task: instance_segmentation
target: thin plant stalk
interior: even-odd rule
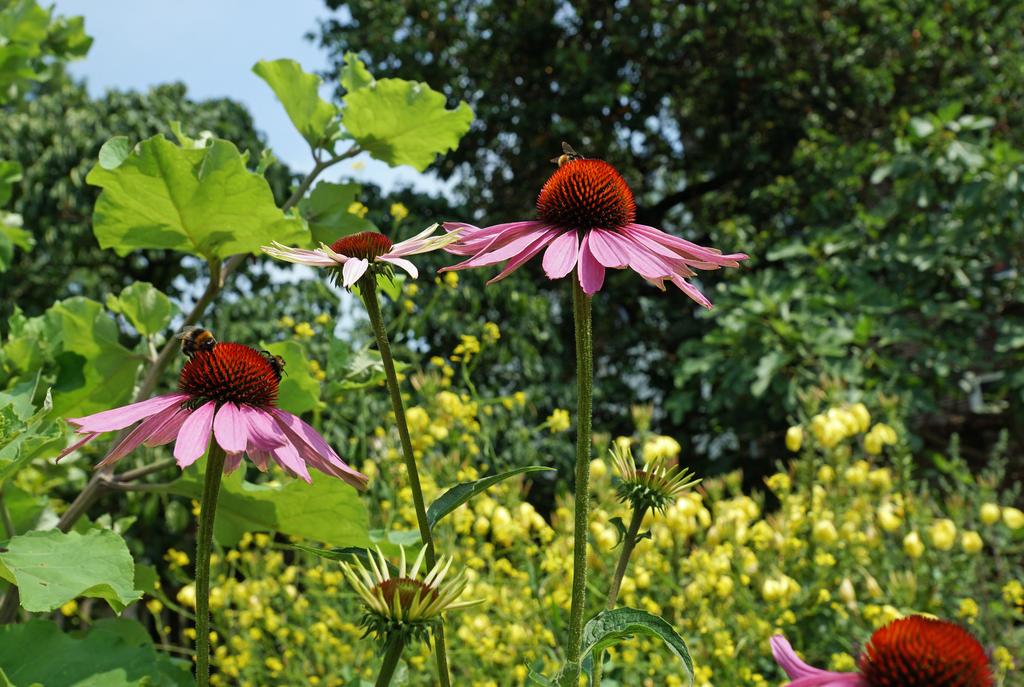
[[[385,375],[403,451],[404,462],[409,478],[417,521],[422,541],[426,547],[426,561],[429,568],[436,564],[436,554],[415,459],[393,358],[376,291],[376,276],[371,270],[357,282],[367,311],[382,360]],[[436,660],[441,687],[451,687],[443,623],[438,623],[433,630]]]
[[[405,641],[400,637],[394,637],[388,642],[381,668],[375,683],[375,687],[389,687],[392,680],[402,653],[405,647]]]
[[[606,603],[606,609],[611,610],[615,608],[622,581],[625,575],[632,554],[638,541],[639,530],[647,510],[646,508],[638,508],[633,511],[631,519],[623,539],[622,549],[611,582]],[[601,683],[601,677],[603,670],[604,651],[602,649],[595,658],[593,687],[599,687]]]
[[[578,400],[577,423],[577,445],[575,469],[575,498],[573,572],[568,641],[566,648],[566,661],[559,678],[560,687],[577,687],[581,668],[581,651],[586,595],[586,582],[589,524],[589,485],[592,442],[592,407],[593,341],[591,315],[591,298],[584,293],[575,273],[572,277],[576,349]]]
[[[213,440],[209,450],[199,516],[195,565],[196,603],[196,675],[198,687],[208,687],[210,670],[210,624],[209,607],[210,585],[210,564],[213,536],[213,529],[225,460],[225,451]]]

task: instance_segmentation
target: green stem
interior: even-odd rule
[[[389,687],[398,664],[400,658],[406,644],[403,639],[396,637],[389,641],[387,647],[379,674],[374,687]]]
[[[628,567],[629,561],[637,543],[639,530],[646,512],[646,507],[634,510],[624,538],[621,552],[609,589],[606,607],[609,611],[615,608],[622,580]],[[603,670],[604,651],[602,649],[595,658],[593,687],[599,687],[601,683],[601,677]]]
[[[592,404],[593,342],[591,318],[591,298],[584,293],[579,283],[578,275],[575,271],[572,276],[577,368],[578,403],[577,422],[577,445],[575,471],[575,500],[573,570],[571,604],[568,641],[566,648],[566,662],[559,677],[559,684],[563,687],[577,687],[581,668],[581,650],[586,594],[586,580],[588,549],[589,517],[589,483],[592,437]]]
[[[426,559],[428,567],[432,568],[436,562],[435,548],[428,520],[402,399],[389,342],[376,292],[376,275],[370,270],[358,283],[382,359],[389,392],[402,446],[405,465],[409,478],[420,535],[426,549]],[[451,687],[443,625],[439,622],[434,628],[435,652],[441,687]]]
[[[198,687],[209,687],[210,628],[209,607],[210,577],[210,563],[213,535],[213,528],[225,459],[225,451],[213,440],[209,449],[198,523],[195,578],[196,590],[196,674]]]
[[[0,521],[1,521],[6,534],[6,538],[10,539],[16,535],[16,531],[11,517],[6,505],[4,495],[4,484],[0,481]]]

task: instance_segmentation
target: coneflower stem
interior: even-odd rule
[[[622,581],[625,575],[632,554],[638,541],[638,535],[646,510],[645,506],[634,510],[622,542],[622,549],[610,584],[606,606],[609,611],[615,608]],[[603,668],[604,651],[602,649],[595,658],[594,667],[594,678],[593,685],[596,687],[600,685]]]
[[[387,384],[403,451],[404,460],[410,483],[418,526],[422,541],[426,548],[426,560],[428,567],[433,567],[437,561],[431,530],[428,520],[402,399],[390,346],[376,292],[376,276],[371,270],[357,282],[367,311],[382,360]],[[436,659],[441,687],[451,687],[443,625],[439,622],[433,629]]]
[[[210,562],[213,538],[213,528],[225,460],[225,451],[213,440],[208,453],[204,485],[201,499],[197,535],[197,543],[195,563],[196,607],[196,675],[198,687],[209,687],[210,628],[209,606],[210,586]]]
[[[581,668],[581,649],[585,607],[589,524],[589,484],[592,443],[592,397],[593,351],[591,312],[591,297],[584,293],[578,279],[578,273],[572,274],[577,367],[578,407],[577,418],[577,445],[575,471],[575,496],[573,573],[568,643],[566,649],[566,661],[559,678],[559,684],[563,687],[577,687]]]
[[[395,636],[388,641],[380,672],[375,683],[375,687],[389,687],[398,664],[400,658],[405,646],[405,641],[400,637]]]

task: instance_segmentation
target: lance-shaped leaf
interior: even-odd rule
[[[265,178],[246,169],[245,159],[231,142],[214,138],[203,148],[182,148],[158,134],[142,142],[115,167],[94,166],[86,181],[103,189],[95,207],[93,218],[94,232],[101,247],[112,248],[122,256],[140,248],[172,249],[212,259],[240,253],[257,253],[260,246],[275,240],[285,243],[297,243],[309,240],[301,219],[285,216],[275,204],[272,192]],[[114,164],[119,156],[113,153],[105,156],[105,164]]]
[[[460,483],[450,488],[430,505],[427,511],[427,520],[432,530],[437,522],[476,495],[482,492],[499,482],[519,474],[543,471],[553,471],[554,468],[542,466],[524,466],[502,473],[485,477],[475,481]]]
[[[338,128],[337,116],[338,112],[337,107],[319,97],[320,77],[304,71],[298,63],[289,59],[279,59],[272,61],[259,61],[253,67],[253,72],[267,82],[283,105],[295,127],[313,147],[321,147],[333,138]]]
[[[423,83],[398,79],[379,79],[366,83],[369,72],[356,58],[348,67],[347,83],[353,88],[344,96],[345,107],[342,117],[342,125],[361,147],[377,159],[394,166],[406,164],[421,172],[434,161],[435,157],[455,148],[473,120],[473,114],[468,104],[462,101],[455,110],[446,109],[446,96]]]
[[[596,656],[605,649],[627,639],[640,635],[646,635],[662,640],[668,650],[679,659],[683,666],[688,683],[692,686],[694,680],[692,659],[684,642],[668,622],[659,616],[634,608],[623,607],[610,610],[601,611],[584,626],[581,654],[584,658],[584,667],[593,685],[593,662]]]
[[[79,596],[102,598],[117,612],[142,596],[134,587],[134,564],[125,542],[121,536],[110,530],[94,529],[82,534],[74,532],[65,533],[58,530],[34,531],[11,538],[0,555],[0,577],[18,586],[22,608],[34,612],[48,612]]]

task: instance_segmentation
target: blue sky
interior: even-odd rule
[[[98,95],[109,89],[145,90],[154,85],[174,81],[184,81],[192,99],[228,97],[246,104],[277,157],[299,172],[311,166],[308,147],[294,128],[268,86],[250,71],[257,60],[285,57],[297,60],[308,72],[327,69],[327,56],[303,36],[316,27],[318,19],[330,14],[322,0],[179,0],[175,2],[155,2],[147,0],[56,0],[57,14],[85,16],[86,30],[95,40],[88,57],[71,65],[73,75],[86,79],[91,94]],[[425,191],[437,192],[443,188],[439,181],[416,172],[408,167],[393,169],[363,156],[364,169],[354,169],[349,161],[324,175],[327,180],[342,177],[381,184],[386,191],[396,185],[411,184]]]

